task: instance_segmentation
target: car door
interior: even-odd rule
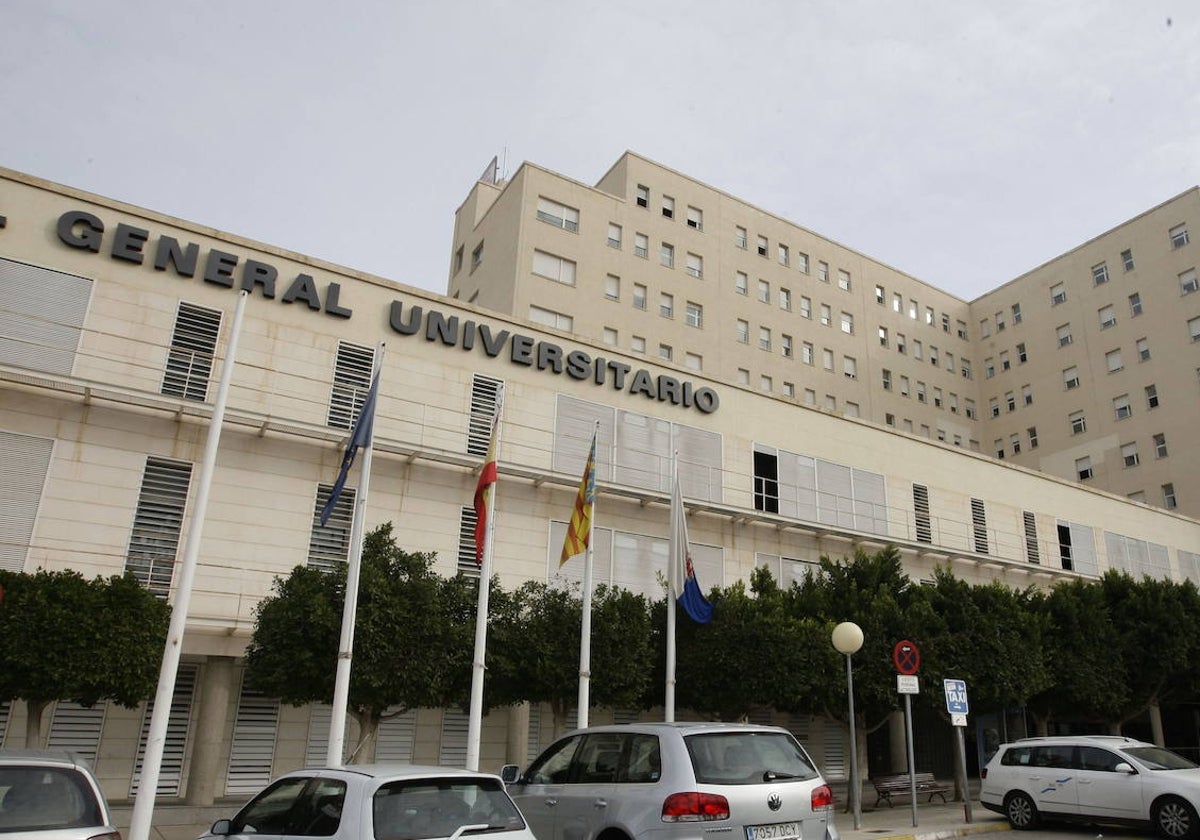
[[[282,837],[291,824],[298,803],[304,799],[306,789],[314,779],[310,775],[286,776],[271,784],[241,809],[229,823],[227,831],[221,833],[233,840],[265,840]]]
[[[1077,790],[1079,813],[1084,816],[1094,815],[1102,818],[1125,819],[1146,819],[1148,811],[1143,803],[1142,778],[1138,773],[1117,772],[1116,765],[1127,761],[1117,754],[1101,747],[1083,746],[1078,748],[1079,754],[1079,768],[1077,780]]]
[[[571,772],[572,760],[583,740],[583,735],[572,735],[555,742],[536,759],[517,783],[509,786],[508,792],[520,809],[534,835],[541,840],[553,840],[558,836],[555,825],[563,792]]]
[[[1038,808],[1042,813],[1072,815],[1077,814],[1078,806],[1077,781],[1078,773],[1075,768],[1074,752],[1076,748],[1072,745],[1040,745],[1032,748],[1030,764],[1024,775],[1028,791],[1035,799]]]
[[[608,809],[615,790],[624,737],[621,733],[600,732],[586,735],[573,758],[567,782],[560,791],[553,837],[557,840],[592,840],[608,825]]]

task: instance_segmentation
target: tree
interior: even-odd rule
[[[169,623],[170,607],[143,587],[132,575],[87,580],[76,571],[41,571],[31,574],[0,571],[0,590],[5,594],[0,603],[0,697],[25,700],[27,711],[26,748],[38,748],[43,711],[52,701],[69,700],[89,706],[107,699],[131,708],[154,693]]]
[[[415,708],[465,705],[465,688],[469,683],[474,631],[473,613],[464,602],[472,588],[461,580],[447,581],[432,571],[433,553],[407,553],[396,545],[390,521],[372,531],[364,538],[347,709],[359,725],[359,740],[352,752],[352,762],[372,756],[374,739],[380,721]],[[287,579],[275,579],[272,595],[258,604],[254,631],[247,653],[247,682],[252,686],[295,706],[315,702],[332,702],[346,581],[346,566],[327,571],[297,565]]]

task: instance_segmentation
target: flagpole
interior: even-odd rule
[[[184,552],[179,564],[179,574],[163,656],[139,782],[129,829],[129,840],[148,840],[179,662],[181,655],[192,588],[215,464],[248,291],[241,291],[238,297],[230,329],[228,345],[207,434],[206,442],[198,478],[197,496]]]
[[[491,484],[486,503],[487,522],[484,537],[484,545],[481,563],[477,605],[468,727],[466,769],[478,772],[480,755],[486,646],[495,521],[495,509],[498,480]],[[501,436],[501,417],[503,410],[504,393],[502,384],[498,388],[493,437],[489,447],[491,459],[498,462]]]
[[[666,673],[664,709],[664,721],[669,723],[675,721],[676,655],[676,605],[677,591],[680,587],[678,579],[679,573],[677,555],[680,548],[677,544],[681,533],[678,520],[683,514],[676,503],[678,479],[676,459],[678,454],[673,451],[671,460],[672,482],[672,490],[669,523],[670,531],[668,557],[668,588],[666,610]]]
[[[334,691],[326,756],[326,766],[339,768],[344,762],[344,738],[351,669],[367,500],[373,450],[373,423],[377,402],[368,406],[364,401],[364,407],[372,411],[372,416],[365,421],[372,423],[372,429],[365,442],[360,471],[360,485],[356,493],[352,522],[341,630],[335,675]],[[379,342],[376,350],[371,379],[372,385],[377,389],[377,378],[380,373],[385,343]]]
[[[591,615],[594,548],[592,537],[595,529],[596,503],[593,497],[591,504],[585,561],[581,613],[581,631],[579,677],[577,708],[577,728],[583,728],[589,726],[590,692],[590,661]],[[597,439],[599,428],[599,421],[595,422],[593,441]]]

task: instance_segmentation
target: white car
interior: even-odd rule
[[[24,840],[121,840],[121,836],[114,824],[106,801],[89,767],[78,757],[66,752],[23,750],[0,750],[0,836],[18,836]]]
[[[1006,816],[1013,828],[1025,830],[1037,827],[1043,819],[1107,824],[1151,826],[1166,840],[1194,840],[1200,836],[1200,767],[1187,759],[1160,746],[1120,736],[1033,737],[1002,745],[981,772],[981,805]]]
[[[344,840],[425,840],[485,835],[491,840],[535,840],[519,810],[507,794],[499,776],[453,768],[379,764],[293,771],[275,780],[231,818],[218,820],[202,838],[213,840],[217,838],[253,838],[270,835],[274,838],[338,838]]]

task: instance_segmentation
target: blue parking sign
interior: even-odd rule
[[[968,715],[968,699],[965,681],[952,679],[944,679],[944,688],[947,713],[951,715]]]

